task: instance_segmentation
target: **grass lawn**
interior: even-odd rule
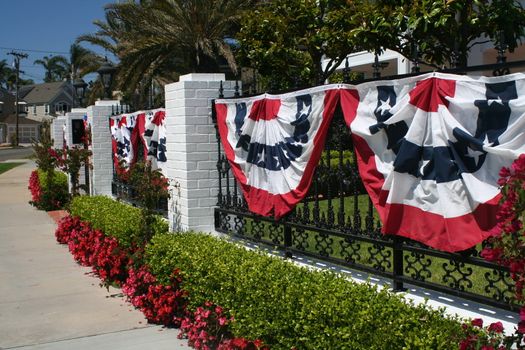
[[[22,164],[23,163],[0,163],[0,174],[1,174],[13,168]]]

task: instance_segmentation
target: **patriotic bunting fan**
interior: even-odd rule
[[[219,131],[226,155],[235,176],[239,182],[250,210],[261,215],[272,215],[279,218],[289,212],[306,195],[323,148],[325,138],[338,98],[337,90],[327,90],[322,88],[275,96],[267,94],[252,98],[229,100],[224,99],[216,100],[215,107]]]
[[[460,251],[471,247],[484,240],[496,223],[495,218],[500,192],[497,183],[499,170],[525,152],[525,76],[519,75],[491,78],[478,78],[441,74],[431,74],[397,81],[368,83],[342,91],[341,101],[346,120],[352,132],[361,176],[383,222],[383,232],[407,237],[445,251]]]
[[[159,169],[163,170],[167,161],[166,150],[165,109],[156,109],[158,110],[143,111],[111,117],[109,121],[112,138],[112,143],[113,155],[115,166],[122,162],[126,168],[136,162],[139,150],[139,144],[142,145],[143,153],[143,158],[150,161],[153,169]]]

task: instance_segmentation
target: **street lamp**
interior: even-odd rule
[[[106,56],[105,61],[102,65],[97,71],[103,84],[104,88],[104,94],[103,99],[111,99],[110,93],[110,89],[112,81],[114,74],[116,71],[116,67],[115,67],[108,61]]]
[[[80,107],[82,107],[83,103],[83,99],[85,94],[86,87],[89,85],[81,78],[78,78],[74,80],[73,85],[75,89],[75,94],[78,100],[79,106]]]

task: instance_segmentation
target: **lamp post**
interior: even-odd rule
[[[110,89],[114,74],[116,71],[116,67],[115,67],[108,61],[106,56],[105,61],[102,65],[97,71],[103,84],[104,88],[104,92],[103,99],[111,99]]]
[[[76,99],[77,97],[79,107],[82,107],[83,103],[83,99],[85,94],[86,87],[89,85],[81,78],[74,79],[73,86],[75,90]]]

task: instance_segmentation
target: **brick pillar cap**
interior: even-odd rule
[[[184,75],[183,75],[179,77],[179,82],[186,81],[207,81],[205,82],[212,81],[224,81],[225,79],[225,74],[223,73],[192,73]]]

